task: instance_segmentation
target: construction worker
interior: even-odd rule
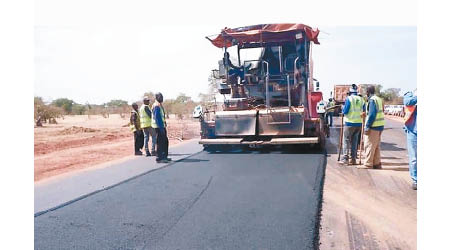
[[[154,129],[155,127],[156,135],[157,150],[157,154],[156,163],[166,163],[172,160],[168,156],[168,148],[169,144],[166,127],[164,106],[162,106],[163,100],[163,95],[159,92],[155,94],[155,101],[152,107],[152,115],[151,124]]]
[[[379,169],[381,168],[381,158],[380,153],[381,135],[385,124],[383,106],[383,100],[379,97],[375,95],[375,86],[371,85],[367,88],[368,99],[369,101],[367,109],[367,114],[365,126],[364,137],[364,145],[365,157],[364,166],[368,168]]]
[[[139,110],[138,112],[138,107],[137,103],[132,103],[132,106],[133,110],[131,111],[130,122],[130,128],[132,131],[134,135],[134,147],[135,155],[142,155],[142,154],[141,150],[144,144],[144,137],[143,132],[141,128]]]
[[[143,104],[140,108],[139,110],[140,118],[141,129],[143,130],[144,136],[144,146],[146,153],[147,157],[155,154],[156,135],[155,134],[154,129],[152,129],[151,123],[152,114],[151,110],[149,106],[149,98],[145,96],[143,99]],[[152,138],[152,144],[151,149],[152,153],[151,154],[148,146],[150,135]]]
[[[362,125],[362,116],[364,112],[364,101],[361,97],[357,95],[357,88],[353,87],[350,90],[345,102],[343,110],[345,124],[344,125],[343,158],[339,163],[349,165],[349,159],[351,156],[351,164],[356,165],[357,148],[358,144],[358,138],[360,134]]]
[[[333,120],[334,108],[332,108],[336,105],[333,99],[331,98],[330,97],[327,104],[327,108],[326,119],[327,123],[331,128],[333,125]]]
[[[414,93],[410,92],[405,93],[403,100],[404,105],[405,109],[405,114],[404,118],[405,122],[404,125],[404,129],[407,135],[407,144],[409,159],[409,171],[413,182],[412,187],[413,190],[417,190],[417,128],[416,124],[417,112],[417,96],[415,90]]]

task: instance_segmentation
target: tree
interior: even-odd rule
[[[168,99],[164,101],[164,107],[167,115],[172,114],[178,115],[177,116],[182,119],[185,116],[191,114],[194,108],[197,104],[188,96],[182,93],[180,93],[178,97],[175,99]]]
[[[84,114],[86,110],[86,106],[84,105],[78,104],[74,104],[72,107],[72,113],[76,115],[82,115]]]
[[[401,96],[400,95],[400,88],[390,88],[388,89],[387,89],[380,94],[380,97],[384,99],[386,104],[402,104],[403,100]]]
[[[375,93],[377,96],[381,96],[381,94],[383,86],[379,84],[375,85]]]
[[[52,105],[48,105],[44,103],[43,99],[40,97],[34,97],[34,118],[37,123],[39,119],[41,123],[42,122],[46,122],[48,120],[54,119],[62,116],[63,111],[62,108],[57,107]]]
[[[58,98],[52,102],[52,105],[62,108],[65,112],[66,114],[70,114],[72,112],[72,108],[74,103],[74,101],[66,98]]]
[[[212,70],[208,78],[208,89],[207,93],[201,93],[197,96],[200,98],[200,103],[205,106],[207,106],[211,104],[215,99],[215,97],[217,93],[217,83],[218,79],[215,76],[214,71],[216,70]]]
[[[175,101],[178,103],[185,103],[193,100],[190,99],[192,98],[183,93],[180,93],[176,99]]]
[[[41,97],[36,97],[38,96],[34,97],[34,119],[36,120],[42,113],[45,107],[45,105]]]
[[[113,100],[112,100],[105,104],[109,107],[119,107],[128,106],[128,102],[124,100],[117,99]]]
[[[390,88],[383,91],[383,86],[379,84],[378,84],[376,85],[375,86],[375,94],[378,96],[383,99],[385,104],[401,104],[403,103],[403,99],[400,95],[400,88]],[[360,92],[363,96],[367,96],[367,90],[368,84],[361,84],[360,87]]]

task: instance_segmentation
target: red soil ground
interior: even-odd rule
[[[110,115],[109,119],[98,116],[67,116],[63,119],[58,119],[56,125],[44,124],[44,127],[38,127],[34,129],[34,180],[38,181],[53,176],[102,164],[129,157],[134,157],[133,135],[127,126],[128,118],[122,118],[118,115]],[[168,119],[168,134],[171,146],[181,141],[181,136],[185,140],[199,136],[199,124],[197,120],[184,120]]]

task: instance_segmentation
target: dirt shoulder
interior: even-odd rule
[[[381,152],[383,169],[377,170],[357,168],[356,166],[341,166],[337,164],[338,128],[333,128],[331,137],[327,147],[328,156],[323,195],[320,236],[320,249],[416,249],[417,241],[417,192],[411,189],[411,181],[409,175],[408,160],[406,148],[406,140],[401,123],[394,121],[388,121],[382,136]]]
[[[53,176],[77,170],[88,168],[96,165],[115,161],[127,157],[134,157],[133,135],[127,125],[129,118],[122,118],[118,115],[110,115],[108,119],[101,116],[91,116],[81,115],[79,116],[67,116],[63,119],[58,119],[56,125],[44,124],[44,127],[39,127],[34,129],[34,180],[37,181]],[[174,145],[184,140],[194,138],[199,136],[199,124],[197,120],[186,120],[168,119],[168,128],[169,144]]]
[[[385,115],[385,117],[389,119],[395,121],[404,123],[402,122],[404,122],[404,118],[402,117],[390,115]]]

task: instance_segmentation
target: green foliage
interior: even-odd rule
[[[174,99],[168,99],[164,101],[164,107],[167,115],[172,114],[176,114],[179,118],[183,118],[188,116],[192,113],[194,109],[198,104],[199,103],[193,102],[191,97],[187,96],[186,94],[180,93],[178,97]]]
[[[79,104],[74,104],[72,108],[72,114],[77,115],[81,115],[85,114],[86,109],[87,111],[87,106]]]
[[[380,97],[383,98],[386,104],[402,104],[403,102],[403,97],[400,96],[400,88],[391,88],[387,89],[381,93],[380,92]]]
[[[105,104],[109,107],[114,108],[128,106],[128,102],[124,100],[116,99],[117,100],[112,100]]]
[[[58,98],[52,102],[52,105],[62,108],[65,112],[66,114],[70,114],[72,112],[72,108],[74,103],[74,101],[66,98]]]
[[[379,84],[378,84],[376,85],[375,86],[375,94],[383,99],[385,104],[393,104],[397,105],[403,103],[403,98],[400,94],[400,88],[390,88],[383,91],[383,86]],[[367,87],[370,85],[364,84],[360,86],[360,92],[364,97],[367,96]]]

